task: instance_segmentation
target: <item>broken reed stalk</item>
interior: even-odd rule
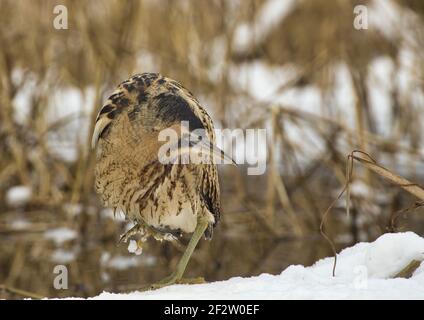
[[[350,198],[350,184],[353,174],[353,165],[354,159],[360,163],[365,167],[381,176],[392,183],[402,188],[418,198],[424,201],[424,190],[421,186],[393,173],[379,164],[366,152],[359,150],[354,150],[347,156],[346,177],[346,183],[336,199],[330,205],[323,215],[320,226],[320,233],[330,245],[334,255],[334,261],[332,275],[335,276],[337,261],[337,254],[334,243],[324,231],[324,226],[328,215],[337,202],[343,195],[346,191],[346,211],[349,216]]]
[[[410,278],[418,267],[421,265],[422,261],[416,260],[412,260],[410,263],[394,276],[394,278]]]
[[[367,154],[361,151],[356,150],[351,153],[350,157],[355,160],[356,160],[362,164],[367,168],[373,171],[394,184],[402,188],[418,198],[424,201],[424,189],[416,183],[413,183],[406,179],[400,176],[393,173],[387,169],[379,165]],[[362,158],[354,155],[354,153],[359,153],[368,157],[368,159]]]

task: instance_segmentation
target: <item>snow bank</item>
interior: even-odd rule
[[[411,232],[392,234],[385,234],[372,243],[359,243],[342,251],[338,256],[336,276],[332,277],[333,258],[326,258],[319,261],[312,266],[306,267],[299,265],[289,267],[279,275],[262,274],[256,277],[245,278],[237,277],[225,281],[196,285],[175,285],[154,291],[142,292],[136,292],[124,294],[103,293],[93,299],[424,299],[424,263],[417,269],[409,279],[393,277],[413,260],[424,261],[424,238]]]

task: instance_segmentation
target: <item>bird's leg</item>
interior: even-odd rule
[[[163,279],[159,282],[151,286],[152,289],[156,289],[177,283],[181,280],[191,256],[198,243],[205,231],[209,223],[204,216],[198,217],[198,219],[196,228],[183,255],[177,265],[176,270],[169,276]],[[197,280],[198,283],[202,281]]]

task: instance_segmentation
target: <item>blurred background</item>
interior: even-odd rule
[[[180,81],[195,94],[210,113],[217,128],[267,128],[267,169],[264,175],[248,176],[244,166],[221,166],[220,171],[223,212],[222,219],[211,242],[202,241],[189,264],[186,276],[204,276],[209,282],[236,276],[253,276],[264,272],[278,274],[290,264],[310,265],[320,258],[332,255],[331,247],[318,232],[322,214],[337,197],[345,182],[346,155],[356,148],[366,151],[381,164],[417,183],[424,182],[424,58],[424,2],[420,0],[262,0],[54,1],[0,0],[0,286],[0,298],[23,298],[7,288],[16,288],[51,297],[96,295],[104,290],[116,292],[135,289],[160,279],[172,271],[182,252],[172,244],[149,241],[142,255],[136,256],[128,252],[126,244],[118,244],[119,236],[130,226],[119,212],[115,219],[111,210],[102,208],[93,189],[94,156],[89,146],[94,120],[100,106],[116,85],[134,73],[157,72]],[[351,195],[351,215],[346,215],[344,197],[337,202],[326,223],[326,230],[339,250],[360,241],[371,241],[383,233],[409,230],[424,234],[424,210],[400,211],[414,205],[416,199],[356,164]],[[54,266],[67,265],[69,273],[69,290],[54,290]],[[68,10],[68,30],[58,30],[53,27],[54,6],[64,4]],[[355,5],[367,5],[369,29],[357,30],[353,27]]]

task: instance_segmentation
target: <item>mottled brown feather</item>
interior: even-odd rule
[[[122,210],[128,219],[145,223],[159,232],[169,232],[180,231],[190,233],[194,231],[198,215],[206,216],[211,224],[205,233],[206,238],[211,238],[213,227],[220,219],[220,206],[219,185],[216,164],[161,164],[158,158],[158,152],[163,142],[158,141],[158,135],[161,130],[170,127],[181,133],[180,121],[189,121],[191,130],[204,127],[211,143],[215,143],[212,120],[204,109],[189,91],[176,81],[153,73],[137,74],[120,84],[100,110],[97,118],[92,142],[96,149],[95,188],[105,206]]]

